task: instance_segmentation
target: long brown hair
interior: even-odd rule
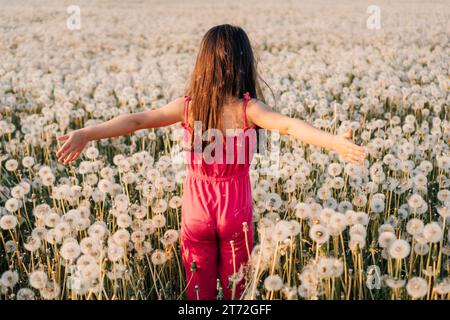
[[[192,100],[189,107],[189,112],[192,116],[192,121],[201,121],[203,131],[214,128],[221,128],[221,119],[222,109],[227,99],[232,97],[243,98],[245,92],[249,92],[250,97],[265,101],[258,80],[263,79],[258,75],[253,51],[248,36],[242,28],[226,24],[210,28],[202,38],[194,69],[186,90],[186,95],[190,96]]]

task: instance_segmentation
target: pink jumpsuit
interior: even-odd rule
[[[206,163],[202,157],[200,162],[193,161],[194,151],[188,150],[187,175],[182,200],[181,233],[180,237],[182,258],[186,274],[187,296],[188,300],[214,300],[217,296],[216,284],[219,277],[223,289],[224,299],[232,299],[232,285],[228,278],[239,271],[240,267],[247,262],[253,246],[252,199],[249,171],[250,164],[256,140],[245,135],[244,145],[245,159],[237,161],[237,148],[242,146],[242,140],[236,137],[228,138],[228,142],[223,144],[223,156],[227,153],[227,148],[233,147],[235,152],[232,163],[218,162]],[[185,117],[182,124],[185,129],[185,139],[187,133],[192,134],[187,118],[190,97],[185,95]],[[251,127],[247,127],[246,114],[246,107],[250,98],[249,93],[244,93],[243,114],[244,132]],[[235,286],[235,299],[241,295],[244,283],[241,276]],[[248,229],[246,237],[243,227],[243,222],[247,223]],[[191,272],[191,266],[194,261],[196,265],[196,270]]]

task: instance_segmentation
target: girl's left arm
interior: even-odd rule
[[[183,98],[177,98],[163,107],[153,110],[149,110],[137,113],[121,115],[103,123],[79,129],[58,137],[58,141],[66,141],[56,154],[59,160],[66,164],[76,160],[83,150],[86,145],[89,141],[125,135],[142,129],[160,127],[170,125],[182,121],[183,117],[184,107]]]
[[[287,134],[292,136],[303,142],[338,152],[344,159],[356,164],[362,164],[366,155],[365,151],[362,147],[355,144],[350,140],[352,134],[351,130],[342,135],[335,135],[318,129],[299,119],[287,117],[271,109],[261,101],[258,101],[248,104],[247,111],[248,120],[257,125],[268,130],[277,130],[282,134]]]

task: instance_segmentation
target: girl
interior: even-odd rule
[[[305,143],[335,151],[345,159],[353,163],[362,164],[366,155],[363,149],[350,141],[351,131],[343,135],[334,135],[317,129],[298,119],[290,118],[271,109],[264,103],[259,85],[252,48],[247,35],[241,28],[229,25],[219,25],[209,30],[202,39],[192,76],[184,98],[178,98],[158,109],[123,115],[101,124],[80,129],[59,137],[59,141],[65,142],[56,155],[65,164],[72,162],[79,156],[89,141],[129,134],[137,130],[171,125],[180,122],[190,138],[188,146],[198,145],[193,137],[194,122],[209,132],[215,129],[222,133],[241,128],[246,133],[258,127],[290,135]],[[240,297],[243,288],[242,268],[247,261],[253,246],[252,199],[249,172],[251,157],[247,156],[238,163],[235,156],[225,163],[218,161],[188,161],[182,201],[181,230],[180,238],[181,250],[186,276],[188,299],[215,299],[217,295],[216,281],[218,275],[222,286],[225,300]],[[233,143],[222,146],[225,151],[236,151],[239,145],[236,135],[226,135]],[[192,160],[204,148],[187,150],[188,158]],[[216,135],[212,138],[210,133],[206,142],[221,142]],[[244,142],[245,150],[252,152],[250,144]],[[213,151],[221,151],[216,145]]]

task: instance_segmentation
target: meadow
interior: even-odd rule
[[[369,2],[361,1],[253,1],[222,4],[205,1],[78,1],[81,22],[78,29],[70,28],[72,13],[67,12],[68,1],[0,1],[0,300],[29,299],[180,299],[185,297],[185,280],[179,248],[180,218],[185,166],[176,160],[179,141],[175,133],[181,126],[142,130],[127,136],[90,143],[80,159],[67,167],[56,160],[57,135],[104,121],[121,114],[157,108],[184,94],[184,89],[194,63],[201,35],[211,26],[221,23],[239,24],[247,31],[257,54],[260,74],[270,87],[263,86],[265,102],[282,113],[308,121],[316,127],[338,134],[353,129],[355,142],[365,147],[369,157],[361,167],[342,161],[337,154],[303,144],[287,136],[281,136],[277,171],[264,170],[273,160],[256,153],[250,171],[253,186],[255,242],[248,265],[237,277],[245,277],[248,283],[242,299],[450,299],[450,151],[450,125],[449,64],[450,12],[447,1],[378,1],[381,14],[381,29],[367,28]]]

